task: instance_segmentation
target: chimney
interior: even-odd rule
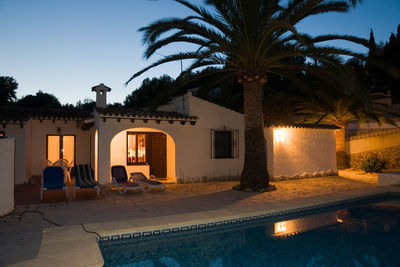
[[[93,87],[92,88],[92,92],[95,91],[96,93],[96,107],[98,107],[105,108],[107,104],[107,92],[111,91],[111,88],[107,87],[102,83],[98,85]]]

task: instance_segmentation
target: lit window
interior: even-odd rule
[[[5,136],[5,132],[4,131],[0,131],[0,137],[4,137]]]
[[[137,164],[143,164],[147,162],[146,159],[146,134],[144,133],[136,133],[128,132],[127,141],[128,145],[127,146],[127,163],[128,165]]]

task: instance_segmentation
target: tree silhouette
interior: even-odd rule
[[[52,108],[61,108],[61,104],[57,98],[53,95],[46,93],[43,92],[39,90],[36,94],[37,95],[29,95],[25,96],[17,101],[17,105],[21,107]]]
[[[333,73],[334,80],[320,80],[316,79],[312,84],[308,84],[312,87],[309,91],[311,93],[296,104],[295,112],[301,116],[301,122],[312,123],[325,123],[335,125],[341,129],[336,132],[336,149],[337,169],[343,169],[348,168],[346,153],[345,132],[349,123],[355,121],[360,125],[369,120],[375,121],[379,124],[386,123],[394,124],[389,114],[378,106],[385,106],[376,102],[383,96],[370,93],[357,78],[352,64],[348,64],[339,69],[328,70]]]
[[[83,102],[79,100],[76,104],[76,108],[88,111],[93,111],[96,105],[96,102],[94,100],[87,98],[86,97],[83,101]]]
[[[397,33],[396,35],[392,33],[390,37],[389,41],[384,47],[384,49],[383,60],[388,63],[400,70],[400,23],[397,28]],[[398,104],[400,104],[400,77],[390,77],[388,83],[388,87],[391,92],[393,103]]]
[[[0,76],[0,106],[5,105],[5,104],[14,102],[16,99],[16,91],[18,87],[18,83],[16,81],[13,77],[4,76]]]
[[[147,78],[143,81],[140,87],[127,96],[124,102],[124,106],[138,109],[145,108],[153,105],[154,98],[158,95],[169,91],[169,87],[170,88],[174,81],[171,77],[167,75],[163,75],[163,76],[156,78],[151,79]],[[159,104],[161,103],[156,103]]]

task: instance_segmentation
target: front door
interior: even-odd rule
[[[148,133],[148,142],[146,147],[148,151],[147,155],[149,156],[148,161],[150,168],[150,175],[155,175],[156,177],[163,178],[167,177],[166,170],[166,135],[163,133],[156,132]]]
[[[69,162],[70,162],[74,161],[75,157],[75,136],[71,135],[47,135],[47,152],[46,150],[47,159],[53,163],[58,160],[61,159],[65,159]]]

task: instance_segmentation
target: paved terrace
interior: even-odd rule
[[[276,191],[262,193],[244,192],[235,191],[231,189],[235,182],[216,182],[185,184],[169,184],[165,192],[153,191],[145,193],[139,193],[129,192],[124,195],[120,195],[115,191],[103,190],[101,198],[97,198],[94,191],[77,191],[77,200],[66,202],[64,192],[45,192],[45,200],[39,204],[26,204],[23,199],[17,200],[21,204],[17,206],[14,214],[0,218],[0,266],[12,264],[19,266],[42,266],[61,265],[65,264],[77,266],[101,266],[102,262],[97,245],[94,241],[97,236],[84,232],[80,224],[84,224],[88,230],[95,231],[103,235],[127,231],[135,231],[179,224],[197,223],[203,220],[213,220],[257,212],[266,212],[330,201],[391,190],[394,187],[376,187],[377,179],[373,177],[352,179],[336,176],[277,182],[271,182],[278,187]],[[41,214],[33,211],[39,211],[48,219],[64,227],[59,227],[43,219]],[[38,187],[32,186],[36,188],[35,196],[39,197]]]

